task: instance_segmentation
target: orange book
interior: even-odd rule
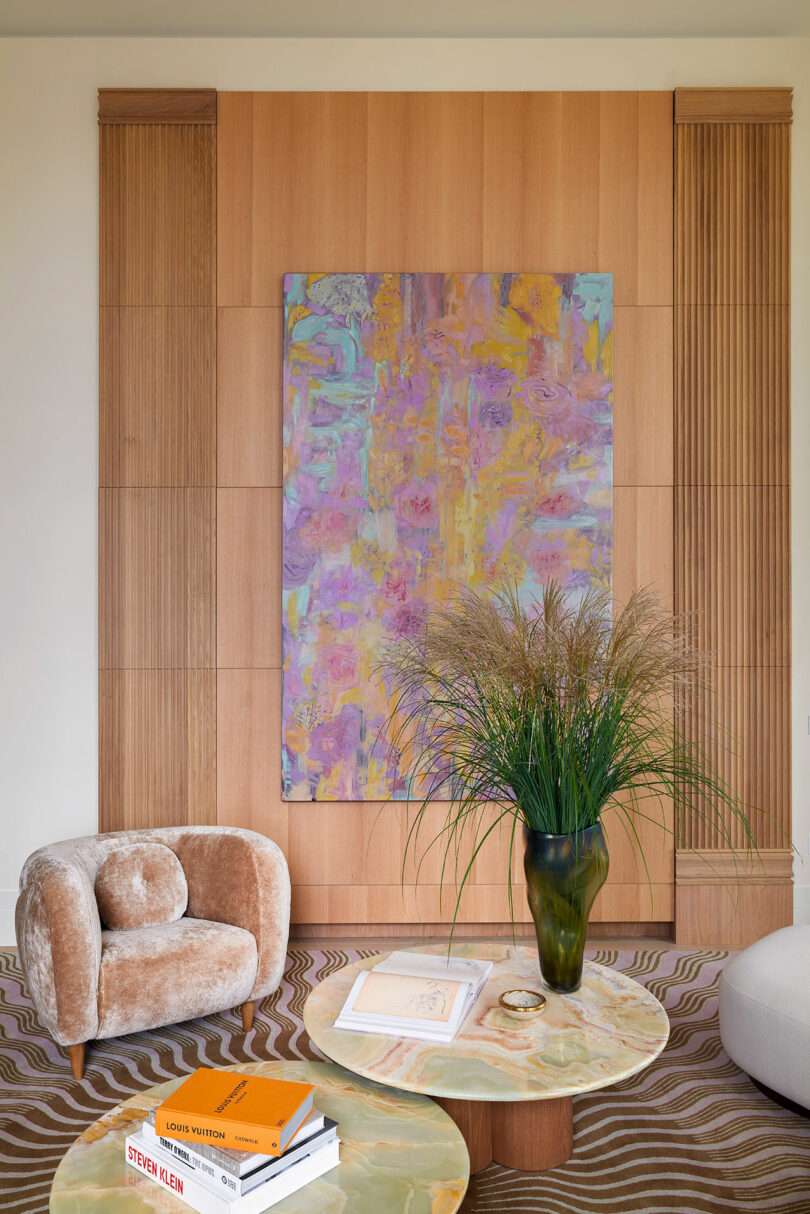
[[[156,1109],[155,1130],[164,1137],[212,1145],[222,1148],[278,1156],[283,1154],[312,1109],[314,1088],[309,1084],[268,1078],[219,1069],[200,1068]]]

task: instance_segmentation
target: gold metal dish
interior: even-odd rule
[[[542,993],[532,990],[519,988],[506,991],[499,996],[499,1003],[502,1009],[511,1014],[521,1017],[536,1015],[542,1013],[546,1006],[546,998]]]

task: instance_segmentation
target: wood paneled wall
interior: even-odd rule
[[[713,652],[719,736],[707,728],[708,701],[680,704],[681,724],[754,809],[759,855],[751,865],[726,847],[743,842],[739,829],[709,830],[699,814],[681,816],[677,841],[645,826],[651,880],[618,824],[611,833],[611,875],[594,912],[596,922],[676,924],[679,940],[739,944],[790,919],[788,424],[789,318],[789,90],[678,90],[674,118],[672,93],[222,94],[206,90],[103,90],[100,95],[100,813],[102,830],[181,821],[249,825],[274,837],[287,852],[294,883],[294,920],[305,930],[427,930],[451,917],[452,889],[439,899],[439,856],[399,880],[408,806],[287,804],[280,799],[281,274],[288,270],[609,270],[615,280],[615,592],[619,600],[644,583],[695,617],[698,641]],[[460,918],[471,929],[508,920],[503,835],[478,860]]]
[[[100,829],[216,821],[216,597],[215,593],[216,325],[216,93],[211,90],[102,90],[99,95],[100,151],[100,375],[99,605]]]
[[[274,837],[286,850],[294,882],[293,919],[300,925],[381,925],[389,933],[406,925],[447,923],[453,907],[452,890],[439,900],[439,856],[427,862],[417,887],[412,866],[401,888],[400,865],[409,812],[406,805],[284,803],[280,798],[280,740],[281,278],[284,271],[601,270],[614,272],[616,309],[615,510],[615,590],[620,599],[640,584],[654,584],[666,602],[673,601],[673,392],[673,138],[672,93],[622,93],[228,93],[219,95],[218,145],[217,564],[217,820],[256,828]],[[594,912],[596,920],[625,923],[674,920],[673,837],[646,826],[651,882],[618,821],[611,832],[611,875]],[[461,914],[466,923],[498,924],[508,921],[505,838],[501,837],[480,857]],[[529,918],[520,889],[516,890],[516,911]],[[520,856],[513,872],[522,881]]]
[[[693,697],[679,706],[680,726],[749,805],[760,857],[752,866],[735,860],[729,849],[746,846],[740,823],[727,816],[720,829],[697,812],[681,814],[678,841],[677,935],[684,943],[741,945],[791,920],[789,464],[789,192],[791,97],[786,89],[700,90],[676,92],[675,479],[675,607],[693,616],[698,644],[713,655],[713,694]],[[710,728],[713,715],[722,723],[719,731]]]

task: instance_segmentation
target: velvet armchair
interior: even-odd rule
[[[59,842],[34,852],[23,866],[16,910],[16,935],[26,982],[41,1022],[70,1055],[75,1077],[82,1077],[86,1043],[240,1007],[245,1030],[251,1027],[256,1002],[277,988],[283,972],[289,930],[290,884],[286,860],[276,843],[258,833],[237,828],[195,826],[109,833]]]

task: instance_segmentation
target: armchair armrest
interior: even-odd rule
[[[290,904],[290,881],[286,860],[280,848],[266,836],[244,829],[219,827],[185,831],[176,843],[175,850],[184,868],[189,890],[188,915],[241,927],[253,933],[258,949],[258,968],[251,1000],[259,999],[277,988],[283,974],[289,930]]]
[[[101,951],[101,926],[91,879],[80,863],[63,855],[54,855],[46,848],[35,853],[27,862],[22,873],[15,915],[17,943],[27,985],[41,1021],[58,1043],[67,1046],[85,1042],[95,1037],[98,1029],[98,1009],[97,996]]]

